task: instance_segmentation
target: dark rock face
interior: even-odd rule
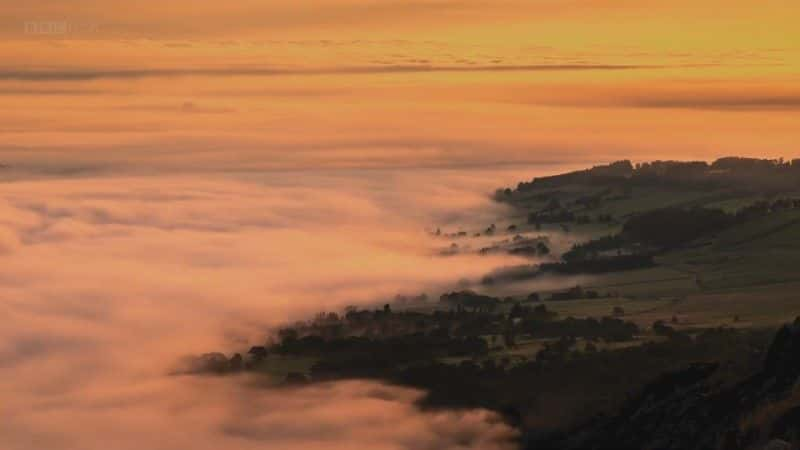
[[[597,449],[640,450],[644,449],[673,450],[741,450],[765,448],[769,443],[784,442],[796,449],[800,435],[800,402],[769,423],[751,423],[743,430],[744,420],[766,406],[789,401],[800,376],[800,317],[794,324],[785,326],[776,334],[761,371],[731,387],[723,388],[715,386],[711,379],[718,368],[717,364],[697,364],[680,371],[665,374],[649,385],[614,417],[600,419],[545,442],[532,442],[530,449]],[[768,438],[773,441],[764,442]]]
[[[778,332],[768,353],[765,363],[765,372],[774,376],[774,384],[773,388],[779,392],[793,386],[800,374],[800,317],[798,317],[792,325],[786,325]]]
[[[800,442],[800,405],[790,410],[775,421],[772,427],[771,433],[772,437],[780,437],[795,442]]]
[[[760,449],[763,450],[795,450],[791,443],[778,439],[776,439],[769,442]]]

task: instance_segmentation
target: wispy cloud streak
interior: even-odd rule
[[[656,69],[665,67],[655,65],[574,64],[544,64],[540,65],[402,65],[339,67],[299,69],[285,68],[208,68],[186,69],[90,69],[68,70],[0,70],[0,80],[33,81],[82,81],[104,79],[130,79],[160,77],[177,77],[194,76],[217,77],[244,76],[299,76],[330,75],[359,75],[405,73],[491,72],[538,72],[561,71],[610,71]]]

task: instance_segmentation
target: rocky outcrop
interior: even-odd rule
[[[793,393],[800,377],[800,318],[793,324],[784,326],[776,335],[770,347],[761,371],[729,387],[716,386],[712,377],[718,369],[717,364],[697,364],[682,370],[663,375],[645,388],[614,417],[598,419],[549,442],[531,443],[530,448],[579,449],[658,450],[743,450],[767,448],[796,448],[800,438],[800,397]],[[782,442],[790,447],[775,447]]]
[[[798,317],[792,325],[787,325],[780,329],[775,338],[768,352],[764,367],[765,374],[771,377],[772,384],[771,388],[777,392],[790,388],[795,384],[800,373],[800,317]]]

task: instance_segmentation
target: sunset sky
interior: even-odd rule
[[[130,168],[265,168],[437,166],[565,161],[596,162],[616,158],[709,158],[730,154],[796,158],[800,102],[800,9],[794,0],[723,0],[658,2],[619,0],[510,0],[491,2],[457,0],[173,1],[114,2],[33,0],[4,3],[0,17],[0,154],[5,163],[22,167],[79,169],[120,165]]]

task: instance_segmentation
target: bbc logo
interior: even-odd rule
[[[26,34],[37,35],[62,35],[86,32],[94,32],[98,31],[99,26],[91,24],[77,23],[65,21],[30,21],[24,23],[24,30]]]
[[[51,35],[67,34],[69,31],[69,24],[65,21],[38,21],[36,22],[25,22],[25,33],[28,34]]]

